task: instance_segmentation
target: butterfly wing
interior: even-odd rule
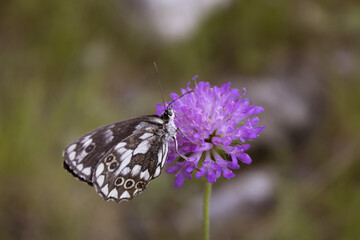
[[[159,119],[157,116],[145,116],[127,120],[104,126],[96,129],[88,133],[77,139],[68,145],[63,152],[64,162],[64,168],[81,180],[86,182],[91,185],[93,185],[92,180],[93,172],[95,167],[107,152],[116,144],[135,132],[138,131],[148,124],[150,120]]]
[[[154,125],[150,127],[143,128],[137,132],[122,140],[105,154],[97,165],[93,174],[93,181],[96,191],[106,200],[112,200],[118,202],[125,200],[130,200],[136,195],[144,191],[149,181],[159,176],[165,164],[168,153],[168,141],[166,138],[164,130]]]

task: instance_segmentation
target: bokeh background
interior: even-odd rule
[[[231,81],[234,88],[247,88],[247,95],[252,102],[265,108],[259,119],[267,128],[253,144],[249,152],[253,159],[251,166],[243,164],[234,179],[217,181],[213,187],[211,221],[211,234],[213,239],[274,239],[278,240],[299,239],[360,239],[360,2],[356,0],[329,1],[245,0],[174,1],[156,0],[118,1],[77,0],[72,1],[4,0],[0,2],[0,239],[201,239],[201,217],[204,180],[186,181],[182,189],[173,188],[174,177],[165,173],[148,186],[148,190],[131,201],[119,204],[103,201],[90,186],[76,180],[62,168],[62,150],[69,142],[92,129],[105,124],[155,112],[155,104],[162,101],[152,62],[157,62],[165,94],[179,92],[195,74],[199,75],[198,81],[209,81],[216,86]]]

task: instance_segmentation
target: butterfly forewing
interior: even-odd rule
[[[164,165],[168,154],[168,142],[166,138],[164,130],[159,126],[151,123],[146,127],[142,126],[139,130],[137,130],[131,135],[121,141],[108,151],[101,159],[95,169],[93,176],[93,183],[97,192],[106,200],[113,200],[119,202],[123,200],[129,200],[139,193],[144,191],[149,181],[159,176]]]
[[[150,121],[154,125],[153,119],[160,119],[156,116],[145,116],[110,124],[96,129],[86,134],[69,144],[65,149],[63,153],[64,161],[64,167],[75,176],[91,185],[93,184],[92,178],[94,169],[106,153],[118,143],[140,129],[148,126]]]
[[[130,200],[139,193],[144,191],[149,181],[159,176],[165,164],[168,155],[169,141],[172,137],[176,142],[176,127],[174,123],[174,114],[170,108],[160,117],[153,115],[145,116],[116,123],[104,126],[94,130],[74,141],[63,151],[64,160],[64,167],[75,176],[95,187],[96,191],[106,200],[111,200],[119,202],[123,200]]]

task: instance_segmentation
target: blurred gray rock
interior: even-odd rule
[[[301,90],[294,85],[288,82],[275,79],[264,79],[253,83],[251,82],[246,84],[246,97],[249,97],[250,102],[263,107],[265,111],[259,114],[260,121],[260,125],[266,125],[266,128],[258,140],[266,143],[267,144],[283,144],[289,142],[293,132],[303,132],[310,128],[312,124],[311,99],[302,93]],[[235,87],[241,88],[244,86],[235,86],[239,83],[234,83]]]
[[[212,13],[217,10],[221,9],[230,5],[231,0],[209,0],[203,1],[181,0],[175,0],[171,1],[163,0],[143,0],[139,1],[127,1],[128,10],[133,11],[127,17],[130,23],[134,27],[141,28],[146,26],[158,34],[164,41],[178,41],[186,39],[192,35],[197,29],[203,20],[207,18]]]

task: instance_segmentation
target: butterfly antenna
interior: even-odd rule
[[[169,106],[170,106],[176,101],[186,95],[194,92],[194,90],[189,90],[191,91],[188,91],[183,94],[177,98],[171,101],[168,105]]]
[[[156,74],[157,79],[159,84],[160,89],[163,102],[164,107],[165,107],[165,103],[163,91],[161,81],[160,81],[158,69],[155,61],[153,62]]]

